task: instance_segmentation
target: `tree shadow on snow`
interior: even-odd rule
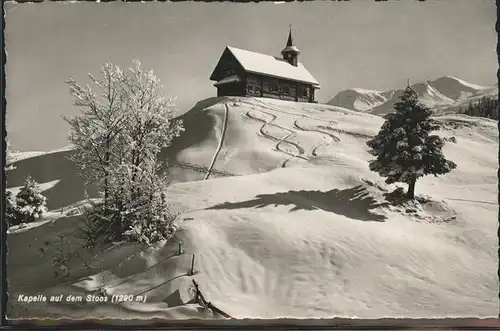
[[[182,120],[184,129],[185,130],[180,136],[173,139],[172,143],[169,147],[162,150],[159,155],[159,159],[163,161],[176,160],[178,154],[182,151],[190,147],[195,146],[201,143],[214,132],[215,119],[211,114],[204,110],[220,101],[220,98],[214,97],[198,102],[192,109],[175,118],[178,120]]]
[[[432,201],[431,198],[424,196],[417,196],[416,195],[414,199],[411,199],[407,198],[405,191],[402,187],[399,187],[392,191],[393,192],[384,193],[385,200],[389,202],[391,204],[396,206],[406,204],[404,203],[413,202],[417,202],[423,204],[427,203]]]
[[[380,207],[388,206],[388,203],[379,203],[373,198],[369,194],[361,184],[352,188],[343,190],[335,189],[326,192],[316,191],[291,191],[272,194],[266,194],[258,195],[255,199],[246,201],[233,203],[227,202],[208,208],[208,210],[251,208],[261,208],[270,205],[295,205],[290,211],[305,210],[313,210],[317,209],[354,219],[364,221],[372,221],[383,222],[386,217],[382,215],[375,214],[370,210]]]

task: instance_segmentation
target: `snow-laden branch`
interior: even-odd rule
[[[76,149],[70,158],[79,166],[87,181],[95,183],[102,192],[105,212],[117,213],[113,222],[117,222],[113,227],[117,236],[133,224],[123,221],[134,215],[133,210],[148,210],[147,217],[154,218],[163,213],[159,207],[162,203],[159,195],[166,180],[158,174],[158,164],[157,155],[163,149],[169,146],[174,138],[180,135],[183,130],[181,122],[174,119],[176,109],[171,98],[162,98],[160,81],[151,70],[142,70],[139,61],[134,61],[134,66],[125,72],[115,65],[107,62],[101,69],[99,78],[89,74],[91,84],[83,87],[71,79],[67,83],[75,105],[81,108],[81,114],[73,118],[64,118],[71,127],[67,137]],[[139,231],[143,236],[145,227],[149,229],[149,225],[142,224]],[[100,94],[94,93],[92,89],[98,90]]]

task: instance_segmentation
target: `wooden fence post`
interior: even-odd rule
[[[214,313],[218,314],[226,318],[232,319],[232,317],[226,313],[214,306],[211,302],[207,302],[207,301],[203,295],[200,290],[197,282],[193,279],[192,280],[192,281],[195,287],[196,294],[196,300],[200,302],[198,303],[205,308],[211,309]]]
[[[191,266],[190,275],[194,275],[194,268],[195,254],[193,254],[192,257],[192,261]]]

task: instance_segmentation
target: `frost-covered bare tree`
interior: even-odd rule
[[[110,63],[105,64],[101,70],[101,79],[90,75],[92,86],[81,87],[73,80],[69,80],[70,93],[74,98],[76,105],[82,108],[82,112],[79,116],[66,120],[70,126],[69,140],[76,147],[72,159],[80,168],[87,182],[94,182],[100,189],[103,196],[103,202],[99,209],[101,223],[108,223],[98,228],[105,228],[105,235],[116,240],[121,238],[124,233],[135,227],[138,217],[132,217],[139,210],[145,211],[142,216],[148,215],[161,192],[160,188],[165,181],[162,175],[157,171],[160,164],[158,157],[159,152],[170,145],[173,138],[178,136],[183,130],[182,123],[174,118],[176,108],[172,101],[161,96],[161,83],[152,70],[142,70],[139,61],[134,61],[134,66],[127,71],[123,71],[117,66]]]
[[[74,150],[71,155],[71,160],[77,164],[82,171],[81,174],[85,181],[95,183],[102,189],[104,196],[104,205],[107,206],[109,195],[109,179],[112,165],[119,162],[119,154],[116,149],[119,145],[119,139],[118,134],[123,131],[128,109],[124,104],[125,97],[121,91],[121,85],[126,79],[124,72],[117,66],[108,63],[101,68],[102,79],[98,79],[89,74],[92,85],[99,91],[98,95],[89,85],[82,87],[71,78],[68,82],[70,93],[74,98],[74,104],[81,109],[81,114],[73,118],[64,118],[70,126],[68,137],[69,141],[74,145]]]
[[[169,146],[173,138],[178,136],[183,131],[181,122],[172,120],[176,108],[171,99],[166,99],[161,96],[161,89],[160,82],[152,70],[143,70],[140,66],[139,62],[135,60],[135,67],[130,70],[130,76],[123,83],[124,93],[127,97],[126,101],[127,113],[128,114],[124,129],[123,142],[126,147],[125,155],[129,161],[124,163],[130,165],[132,176],[131,181],[135,182],[142,168],[148,168],[156,164],[156,158],[159,152],[164,148]],[[135,193],[135,187],[132,192]]]

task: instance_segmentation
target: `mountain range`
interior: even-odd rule
[[[444,76],[433,80],[415,83],[410,86],[416,91],[419,96],[419,100],[427,106],[441,111],[471,102],[486,95],[494,95],[498,93],[498,85],[487,87],[473,84],[452,76]],[[357,88],[353,88],[339,92],[326,103],[329,105],[346,108],[352,110],[366,112],[377,115],[381,115],[391,112],[396,101],[398,101],[404,90],[398,89],[383,91],[372,90]]]

